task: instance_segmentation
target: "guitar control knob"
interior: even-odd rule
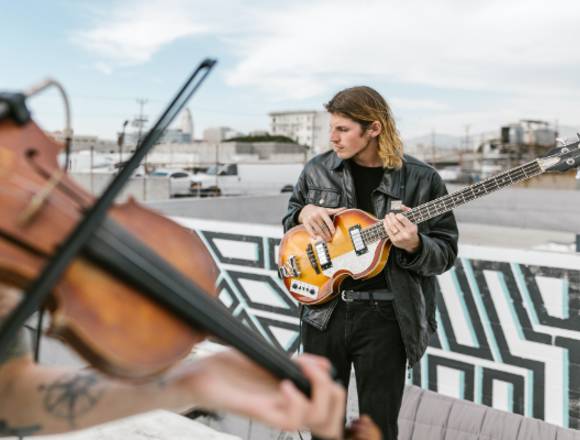
[[[293,283],[291,287],[294,289],[296,289],[298,287],[296,283]]]
[[[315,293],[315,290],[314,289],[310,289],[309,293],[312,295],[316,294]]]

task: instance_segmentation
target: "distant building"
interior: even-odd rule
[[[118,149],[117,143],[111,140],[100,139],[99,137],[90,135],[73,135],[71,150],[74,151],[92,150],[105,153],[116,152]],[[64,143],[64,134],[58,130],[53,132],[47,132],[47,134],[58,142]]]
[[[161,144],[173,144],[190,143],[194,140],[193,121],[190,109],[186,108],[180,113],[181,117],[179,122],[172,127],[166,129],[162,134],[156,145]],[[143,138],[147,133],[149,129],[144,128],[141,132],[137,131],[130,132],[125,135],[125,145],[128,147],[134,147],[139,141],[139,134]]]
[[[283,135],[288,137],[300,144],[311,147],[313,155],[325,151],[329,148],[330,141],[329,136],[329,128],[330,118],[328,112],[322,111],[307,111],[282,111],[269,113],[271,120],[271,131],[272,135]]]
[[[164,131],[157,143],[158,144],[173,144],[192,143],[192,137],[191,133],[187,133],[182,130],[182,128],[169,128]]]
[[[520,145],[549,147],[553,147],[556,143],[557,131],[550,126],[549,122],[538,120],[521,120],[517,123],[506,125],[501,128],[501,141],[505,144]]]
[[[229,127],[213,127],[205,129],[203,133],[203,140],[210,143],[216,143],[232,138],[236,137],[243,136],[243,134]]]

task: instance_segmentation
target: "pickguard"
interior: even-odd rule
[[[377,248],[383,242],[376,242],[368,245],[368,252],[358,256],[354,250],[332,258],[332,266],[329,268],[322,271],[324,275],[330,278],[338,271],[348,270],[349,271],[356,275],[366,271],[370,269],[374,259]]]

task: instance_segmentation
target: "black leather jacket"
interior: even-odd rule
[[[394,307],[410,367],[419,360],[427,347],[430,336],[436,329],[435,309],[438,286],[435,276],[449,270],[454,264],[457,253],[458,231],[454,216],[449,212],[418,225],[421,242],[420,250],[412,255],[393,246],[384,272],[388,287],[395,293]],[[297,225],[299,213],[305,205],[310,204],[331,208],[342,207],[352,208],[356,206],[354,183],[351,175],[349,163],[338,158],[332,150],[315,157],[307,163],[289,201],[288,211],[282,221],[285,231]],[[386,171],[380,184],[371,194],[376,213],[381,219],[388,212],[391,200],[401,200],[406,206],[414,207],[447,194],[446,188],[441,178],[433,168],[410,156],[405,155],[402,169]],[[301,316],[304,321],[321,329],[325,328],[339,300],[338,298],[322,305],[305,307]]]

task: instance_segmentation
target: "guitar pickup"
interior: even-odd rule
[[[327,245],[325,241],[320,241],[315,243],[314,247],[318,261],[322,270],[325,270],[333,266],[331,261]]]
[[[320,269],[318,265],[312,244],[308,244],[306,252],[310,263],[313,268],[317,274],[321,273]]]
[[[361,225],[356,225],[349,228],[349,234],[355,251],[357,255],[362,255],[368,252],[368,248],[362,236],[361,229]]]

